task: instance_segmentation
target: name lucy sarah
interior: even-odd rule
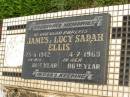
[[[36,36],[27,39],[25,43],[28,45],[41,44],[48,44],[48,51],[68,51],[70,50],[70,46],[72,42],[75,43],[88,43],[99,42],[104,41],[104,34],[100,33],[101,34],[97,33],[99,34],[84,34],[72,35],[68,35],[52,36],[51,40],[50,38],[49,40],[49,36],[44,36],[34,37]]]

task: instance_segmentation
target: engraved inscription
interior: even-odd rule
[[[45,21],[47,20],[35,21],[29,22],[27,25],[27,31],[26,35],[24,52],[23,67],[23,72],[22,74],[23,78],[30,78],[48,80],[72,81],[76,82],[95,83],[101,84],[102,83],[106,83],[107,65],[108,40],[108,35],[109,31],[108,29],[109,25],[109,20],[110,18],[108,14],[100,14],[96,15],[82,16],[63,18],[64,19],[56,19]]]

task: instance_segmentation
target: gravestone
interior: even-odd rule
[[[109,33],[110,19],[110,15],[108,14],[93,14],[95,15],[90,15],[78,16],[70,17],[55,19],[43,20],[35,21],[31,21],[27,23],[26,31],[25,44],[24,50],[23,65],[22,77],[26,79],[34,79],[47,80],[64,81],[68,81],[86,83],[105,84],[107,79],[107,64],[108,57]]]

